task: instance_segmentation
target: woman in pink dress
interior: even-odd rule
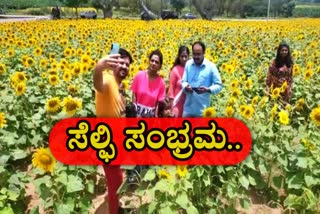
[[[186,63],[189,58],[189,51],[188,47],[184,46],[180,46],[178,51],[178,55],[171,70],[170,75],[170,81],[169,90],[168,94],[170,101],[171,112],[176,116],[174,117],[182,117],[183,110],[183,106],[185,101],[185,95],[182,91],[181,81],[183,76],[184,71],[184,67]]]
[[[158,117],[156,112],[156,108],[158,103],[165,100],[166,91],[165,90],[165,83],[158,73],[161,68],[163,61],[163,56],[160,50],[156,50],[151,52],[149,56],[149,66],[147,70],[139,71],[134,78],[131,86],[133,103],[135,104],[137,112],[137,117]]]

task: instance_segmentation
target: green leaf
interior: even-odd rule
[[[203,179],[203,181],[205,185],[205,187],[207,187],[211,185],[211,183],[209,175],[206,175]]]
[[[33,207],[30,212],[29,214],[39,214],[39,207]]]
[[[294,175],[289,177],[288,180],[288,188],[293,189],[298,189],[302,188],[303,180],[303,178],[301,174],[297,175]]]
[[[80,178],[73,175],[68,175],[67,190],[68,193],[76,192],[78,191],[82,191],[84,189],[84,185],[83,185],[81,180]]]
[[[164,206],[166,207],[161,208],[159,211],[160,214],[163,214],[174,213],[174,209],[173,211],[172,208],[169,206]]]
[[[3,214],[15,214],[12,208],[10,207],[5,207],[2,209],[0,209],[0,213]]]
[[[190,202],[189,200],[186,192],[182,192],[178,194],[176,199],[176,203],[180,205],[182,208],[187,207],[187,206]]]
[[[155,213],[155,212],[157,208],[158,203],[154,201],[152,202],[148,205],[148,214],[152,214]]]
[[[42,183],[39,188],[40,188],[40,198],[44,199],[45,201],[48,197],[49,199],[52,195],[51,188],[47,187],[46,184]]]
[[[187,212],[187,214],[199,214],[199,213],[196,207],[192,205],[190,206],[188,206],[186,210]]]
[[[51,177],[47,175],[44,176],[34,180],[33,183],[38,187],[40,187],[41,184],[45,184],[49,187],[50,187],[52,186]]]
[[[248,175],[248,178],[249,182],[252,186],[256,186],[257,184],[257,183],[255,179],[255,178],[250,175]]]
[[[182,183],[182,184],[185,188],[187,190],[188,189],[192,189],[193,187],[192,183],[191,182],[187,180],[183,180]]]
[[[8,195],[8,199],[12,201],[17,201],[18,198],[20,194],[20,192],[13,191],[9,190],[7,193]]]
[[[240,184],[247,189],[249,188],[249,183],[250,183],[248,179],[244,176],[241,176],[239,179]]]
[[[247,210],[249,209],[249,200],[245,199],[240,199],[240,203],[242,207],[243,208]]]
[[[307,162],[307,158],[302,157],[298,157],[297,159],[298,161],[296,165],[302,168],[307,168],[308,166]]]
[[[35,146],[39,145],[39,141],[40,143],[43,139],[44,138],[40,136],[42,135],[37,134],[32,138],[31,143],[31,144]]]
[[[254,170],[256,170],[256,168],[255,167],[252,159],[251,156],[248,156],[245,161],[244,164],[248,167]]]
[[[205,170],[204,169],[202,166],[196,166],[196,168],[197,176],[200,177],[202,176]]]
[[[3,153],[0,157],[0,166],[4,166],[6,164],[10,157],[10,155],[4,154]]]
[[[61,174],[59,174],[59,176],[55,179],[56,181],[61,183],[62,184],[67,184],[68,180],[67,177],[67,173],[65,172],[61,172]]]
[[[164,192],[168,191],[168,185],[169,185],[167,180],[163,179],[161,179],[161,180],[157,182],[154,188],[154,190],[159,190],[160,192]]]
[[[95,185],[93,180],[89,180],[87,183],[87,188],[89,193],[94,194],[94,189]]]
[[[69,205],[65,204],[57,204],[59,203],[55,204],[55,213],[59,213],[68,214],[72,213],[73,209],[74,208]]]
[[[318,184],[320,180],[319,178],[315,178],[309,175],[305,175],[304,178],[305,182],[307,186],[307,187],[311,187]]]
[[[27,155],[26,151],[18,149],[14,149],[16,150],[12,150],[11,153],[13,157],[13,160],[16,160],[25,159],[23,158],[27,157],[28,153]]]
[[[143,179],[145,181],[151,181],[155,179],[156,178],[156,174],[154,169],[150,168],[152,169],[149,169]]]
[[[299,206],[299,209],[302,203],[302,198],[295,195],[289,194],[287,198],[284,201],[284,206],[287,207],[291,207],[298,208]]]
[[[20,185],[20,181],[18,175],[17,174],[13,174],[13,176],[12,174],[8,181],[10,184]]]

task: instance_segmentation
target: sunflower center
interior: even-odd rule
[[[43,154],[39,157],[39,161],[44,165],[50,165],[52,162],[52,158],[47,154]]]
[[[49,105],[52,109],[54,107],[59,103],[55,100],[51,100],[50,102],[49,100]]]
[[[314,118],[315,118],[316,121],[320,121],[320,111],[316,113]]]
[[[71,101],[69,101],[68,103],[67,101],[66,107],[67,111],[72,111],[76,109],[77,108],[77,104],[75,102]]]

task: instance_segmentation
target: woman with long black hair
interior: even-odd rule
[[[271,94],[277,87],[280,92],[281,97],[284,104],[290,102],[290,100],[292,92],[292,86],[293,80],[292,69],[294,64],[293,61],[291,54],[289,45],[285,43],[282,43],[278,46],[276,58],[274,59],[269,67],[267,77],[266,83],[267,87],[267,91]]]

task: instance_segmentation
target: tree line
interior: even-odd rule
[[[175,11],[181,15],[186,12],[194,13],[200,16],[204,19],[211,19],[215,17],[266,17],[267,15],[269,0],[31,0],[27,1],[23,0],[0,0],[0,8],[5,8],[22,9],[30,7],[44,6],[44,4],[52,6],[58,5],[76,8],[76,17],[77,15],[77,8],[85,6],[91,6],[99,10],[102,10],[104,18],[112,17],[113,10],[126,9],[126,13],[133,13],[137,14],[144,12],[155,19],[158,18],[162,10],[167,9]],[[279,17],[291,17],[296,4],[313,4],[320,3],[320,0],[270,0],[270,16]]]

